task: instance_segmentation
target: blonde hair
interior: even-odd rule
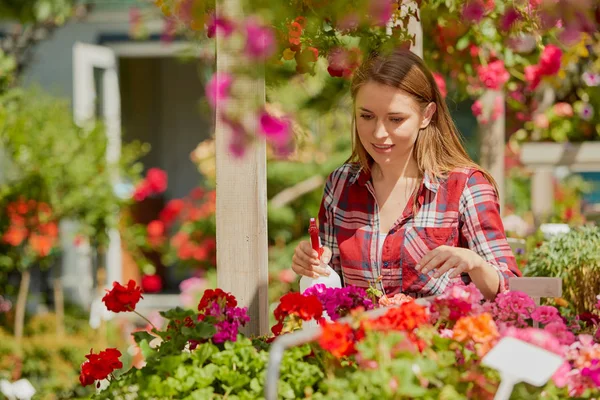
[[[351,84],[351,93],[354,104],[359,89],[368,82],[374,82],[400,89],[412,96],[419,103],[422,111],[431,102],[435,103],[437,108],[428,126],[420,131],[415,142],[414,154],[421,176],[426,172],[434,179],[438,180],[445,177],[456,168],[473,168],[481,171],[497,191],[497,185],[492,176],[470,158],[462,144],[461,136],[451,117],[445,101],[442,97],[432,74],[426,66],[421,58],[407,50],[397,49],[386,55],[373,53],[356,71]],[[356,126],[356,116],[353,110],[353,147],[352,154],[348,161],[359,163],[364,170],[370,171],[373,160],[361,143]]]

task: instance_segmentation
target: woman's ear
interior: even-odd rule
[[[422,119],[420,128],[423,129],[427,127],[430,123],[435,113],[437,108],[436,103],[432,102],[430,102],[425,108],[423,114],[423,119]]]

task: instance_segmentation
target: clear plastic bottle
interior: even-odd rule
[[[321,267],[325,267],[330,274],[327,276],[319,276],[316,278],[311,278],[304,275],[300,280],[300,292],[303,293],[308,288],[317,284],[323,284],[328,288],[341,288],[342,286],[340,276],[328,265],[321,262]],[[311,217],[310,221],[309,232],[311,239],[312,248],[319,253],[319,258],[322,254],[322,249],[319,235],[319,231],[315,219]],[[303,321],[303,327],[312,327],[316,326],[316,321]],[[326,313],[324,315],[325,319],[330,320]]]

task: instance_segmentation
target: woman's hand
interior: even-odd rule
[[[301,241],[296,248],[292,260],[292,269],[295,273],[312,278],[317,278],[320,276],[327,276],[331,273],[327,271],[326,267],[331,258],[332,252],[328,247],[323,247],[323,252],[320,261],[316,251],[312,249],[310,242],[306,241]]]
[[[459,276],[463,273],[470,273],[476,270],[481,269],[486,265],[485,260],[475,252],[469,249],[442,245],[426,254],[416,266],[415,269],[421,273],[426,275],[430,270],[435,270],[434,277],[438,278],[448,271],[452,270],[448,277],[452,279]]]

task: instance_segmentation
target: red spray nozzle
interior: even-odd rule
[[[319,231],[315,218],[310,218],[310,223],[308,232],[310,236],[311,242],[312,249],[320,253],[320,248]]]

